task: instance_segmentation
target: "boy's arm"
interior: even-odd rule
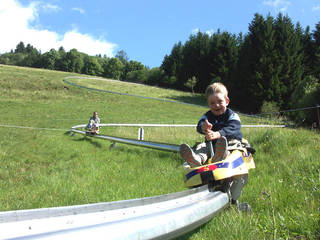
[[[229,117],[229,118],[225,125],[219,132],[221,135],[222,136],[231,136],[237,138],[241,138],[240,134],[242,133],[240,132],[241,126],[241,122],[239,117],[238,114],[234,113]]]
[[[208,119],[206,115],[203,115],[200,119],[197,125],[197,129],[196,127],[198,133],[203,134],[204,134],[206,133],[203,133],[202,128],[203,123],[204,125],[205,120],[209,120]]]

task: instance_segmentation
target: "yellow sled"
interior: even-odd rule
[[[251,152],[246,148],[244,147],[237,147],[239,148],[228,149],[230,153],[224,160],[217,162],[192,168],[186,162],[184,165],[185,185],[188,187],[193,187],[202,185],[206,184],[219,185],[219,183],[224,182],[221,180],[229,179],[236,176],[242,175],[246,175],[250,169],[255,168],[255,164],[252,155],[254,153],[254,149],[250,148]]]

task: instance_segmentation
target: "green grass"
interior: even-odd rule
[[[215,239],[319,239],[320,233],[320,216],[319,212],[320,188],[320,163],[318,154],[319,150],[320,140],[319,134],[303,130],[279,129],[273,129],[271,130],[256,130],[250,133],[250,141],[255,147],[257,152],[254,157],[256,165],[256,169],[251,171],[249,175],[249,182],[244,191],[240,201],[248,201],[253,209],[253,213],[249,215],[248,214],[238,213],[232,209],[223,212],[219,217],[215,218],[203,227],[197,232],[192,234],[191,239],[206,239],[213,235]]]
[[[102,90],[109,91],[126,94],[155,98],[162,99],[174,100],[179,101],[206,106],[206,102],[203,94],[193,94],[189,92],[185,92],[169,89],[162,88],[155,86],[150,86],[136,83],[124,82],[115,80],[94,78],[95,77],[88,77],[88,79],[83,78],[81,79],[69,79],[67,80],[78,85],[84,86],[89,88]]]
[[[174,101],[192,104],[203,106],[207,111],[207,103],[204,94],[193,94],[189,92],[185,92],[169,89],[162,88],[155,86],[150,86],[134,83],[126,82],[115,80],[105,79],[87,76],[86,78],[77,78],[67,79],[67,81],[82,87],[88,88],[88,91],[100,90],[130,95],[139,96],[158,99],[158,100],[165,99],[170,101]],[[257,118],[249,117],[240,114],[242,121],[246,124],[283,124],[283,119],[279,119]],[[232,100],[230,105],[232,109]]]
[[[110,150],[110,142],[99,139],[85,138],[79,135],[71,136],[67,131],[71,126],[86,123],[94,110],[98,111],[103,123],[134,123],[195,124],[207,108],[133,97],[116,95],[92,91],[66,85],[62,80],[67,76],[77,74],[0,65],[0,124],[55,129],[47,130],[0,127],[0,211],[81,204],[137,198],[165,194],[185,190],[181,168],[182,160],[178,154],[126,145],[117,144],[117,148]],[[256,168],[250,171],[248,184],[244,189],[240,200],[249,202],[253,209],[253,214],[239,213],[232,208],[227,208],[206,224],[179,239],[320,239],[320,161],[319,157],[320,145],[319,132],[313,132],[301,129],[271,129],[243,128],[243,134],[257,150],[254,156]],[[179,144],[183,142],[193,143],[202,139],[193,128],[145,128],[145,139],[149,140]],[[106,128],[101,128],[102,134],[137,138],[138,128]],[[178,95],[180,99],[192,99],[192,95],[181,92],[161,90],[168,99]],[[136,89],[128,88],[138,95],[158,92],[143,86]],[[256,119],[241,116],[242,124],[257,123]],[[99,81],[107,89],[111,88],[108,82]],[[120,89],[125,89],[127,85],[123,85]]]

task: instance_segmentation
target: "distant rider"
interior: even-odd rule
[[[92,131],[93,132],[98,134],[99,133],[99,129],[100,119],[97,112],[94,112],[92,117],[90,117],[89,122],[87,126],[87,129]]]

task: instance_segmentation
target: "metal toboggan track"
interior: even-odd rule
[[[228,195],[219,191],[211,191],[207,185],[204,186],[180,192],[165,195],[129,200],[82,205],[48,208],[0,212],[0,239],[114,239],[171,239],[182,235],[200,226],[208,221],[214,216],[228,205],[229,201]],[[100,135],[92,135],[92,137],[104,139],[116,142],[170,151],[176,152],[179,151],[179,146],[173,145]],[[85,134],[87,132],[77,129],[86,125],[79,125],[71,128],[71,132]]]

